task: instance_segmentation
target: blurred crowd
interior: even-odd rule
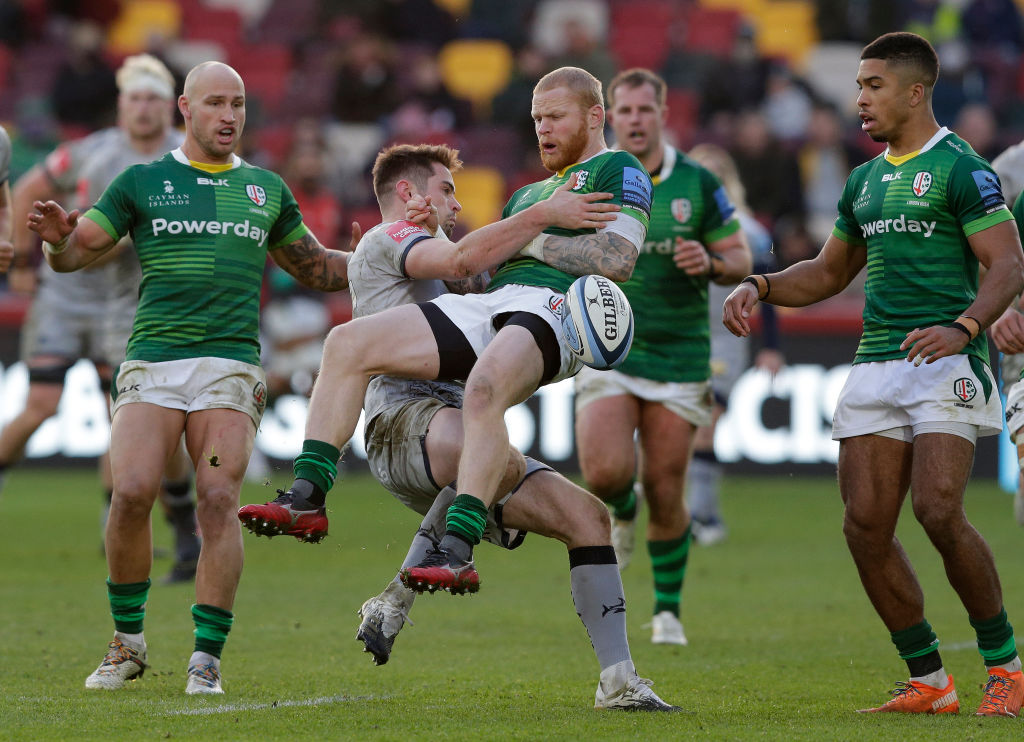
[[[817,253],[834,220],[836,204],[849,170],[882,150],[859,131],[854,80],[860,47],[882,32],[906,28],[928,37],[939,51],[942,69],[934,103],[937,117],[990,159],[1023,136],[1024,118],[1021,12],[1013,0],[793,0],[690,0],[91,0],[3,0],[0,4],[0,117],[14,139],[13,181],[61,142],[113,123],[117,91],[113,72],[125,55],[146,50],[165,61],[180,81],[193,63],[216,58],[236,66],[247,84],[249,115],[242,151],[246,160],[281,172],[295,193],[308,223],[325,245],[346,247],[352,220],[367,228],[379,221],[368,172],[378,148],[393,142],[446,142],[459,148],[469,167],[463,174],[464,230],[495,219],[510,192],[542,177],[529,110],[533,83],[546,72],[561,65],[580,65],[606,83],[620,68],[641,65],[660,71],[671,87],[669,131],[674,144],[685,149],[704,142],[721,145],[734,157],[754,215],[771,231],[780,268]],[[271,276],[268,291],[290,301],[303,298],[285,276]],[[317,333],[344,308],[299,331]],[[785,6],[791,16],[775,16]]]

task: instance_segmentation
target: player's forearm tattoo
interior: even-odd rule
[[[572,275],[579,276],[590,274],[599,274],[617,282],[625,281],[631,276],[637,257],[637,249],[631,242],[619,234],[605,232],[570,237],[549,235],[544,242],[544,262],[549,265]]]
[[[335,291],[347,288],[348,284],[347,271],[347,254],[338,251],[325,249],[310,232],[298,240],[280,249],[290,268],[289,273],[306,286],[324,291]]]
[[[483,293],[489,283],[491,277],[486,273],[483,273],[464,279],[452,281],[446,281],[445,284],[449,291],[456,294],[468,294]]]

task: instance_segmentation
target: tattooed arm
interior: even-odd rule
[[[543,262],[572,275],[579,276],[590,274],[599,274],[617,282],[627,281],[631,275],[638,256],[637,246],[620,234],[606,230],[591,234],[587,234],[570,237],[546,235],[543,244]]]
[[[347,265],[349,253],[325,248],[310,231],[294,242],[271,251],[271,256],[278,265],[304,285],[323,291],[337,291],[348,287]]]
[[[490,274],[486,272],[465,279],[445,281],[445,285],[451,293],[463,295],[483,293],[490,281]]]

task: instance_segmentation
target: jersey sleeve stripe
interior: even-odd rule
[[[708,231],[704,236],[706,245],[717,241],[733,235],[741,229],[738,220],[734,219],[715,229]]]
[[[269,248],[269,250],[275,250],[292,243],[303,237],[310,232],[309,228],[303,223],[302,223],[286,235],[280,240]]]
[[[866,244],[866,240],[859,236],[851,235],[841,230],[837,226],[832,229],[833,236],[849,244],[864,245]]]
[[[108,218],[101,211],[96,208],[90,208],[82,217],[87,218],[94,222],[99,226],[115,241],[120,240],[121,236],[117,232]]]
[[[1004,206],[991,214],[987,214],[963,225],[963,232],[967,237],[989,228],[997,224],[1013,220],[1013,214]]]

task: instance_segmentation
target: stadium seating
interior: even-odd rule
[[[459,221],[469,230],[474,230],[498,220],[505,201],[505,181],[501,173],[492,168],[471,166],[458,171],[455,175],[456,193],[463,210]]]
[[[810,50],[818,42],[814,4],[801,0],[771,0],[762,4],[759,12],[753,19],[756,30],[756,43],[760,54],[765,57],[778,57],[787,59],[792,66],[800,66]]]
[[[675,3],[664,0],[642,0],[638,2],[625,3],[613,5],[610,32],[610,49],[622,69],[633,67],[643,67],[659,70],[669,50],[669,31],[676,17]]]
[[[122,5],[122,11],[108,32],[108,49],[115,56],[138,53],[150,48],[153,37],[168,39],[176,38],[179,34],[182,22],[182,8],[172,0],[137,0]]]
[[[731,55],[734,47],[742,19],[740,12],[735,9],[726,7],[704,7],[697,5],[688,11],[685,18],[686,28],[684,48],[691,53],[703,53],[723,58]]]
[[[487,112],[493,97],[507,86],[513,67],[513,54],[504,42],[497,40],[464,39],[450,42],[440,49],[438,60],[443,82],[451,94],[471,101],[478,112]]]

